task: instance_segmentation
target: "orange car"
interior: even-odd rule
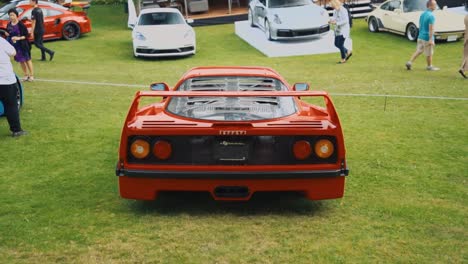
[[[151,85],[153,91],[137,92],[126,118],[122,132],[116,174],[119,180],[120,195],[124,198],[142,200],[155,200],[160,191],[209,191],[215,200],[249,200],[254,192],[273,191],[295,191],[304,193],[308,199],[315,200],[341,198],[344,192],[345,177],[348,173],[345,156],[345,146],[340,122],[332,101],[326,92],[308,91],[308,84],[300,83],[291,86],[273,69],[261,67],[200,67],[189,70],[171,90],[166,83],[155,83]],[[324,107],[311,104],[303,100],[308,97],[323,97]],[[140,107],[140,100],[154,97],[154,103]]]
[[[73,40],[77,39],[82,35],[91,32],[91,20],[84,11],[77,12],[71,11],[67,8],[57,4],[43,1],[39,1],[39,6],[42,10],[44,14],[44,27],[45,31],[44,36],[44,40],[60,39]],[[19,18],[26,26],[30,34],[29,41],[32,41],[32,29],[31,14],[34,7],[27,1],[13,1],[7,4],[6,4],[0,8],[0,30],[6,30],[9,20],[9,16],[7,12],[9,9],[14,7],[19,12]]]

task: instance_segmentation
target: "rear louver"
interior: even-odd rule
[[[324,129],[324,125],[322,121],[289,121],[291,122],[275,123],[269,123],[268,126],[271,127],[286,127],[305,128],[311,128]]]
[[[143,121],[142,125],[142,129],[164,128],[167,127],[194,127],[198,125],[195,123],[176,123],[173,121],[162,121],[150,120],[146,120],[148,121]]]

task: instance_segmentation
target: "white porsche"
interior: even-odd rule
[[[426,6],[427,0],[390,0],[385,2],[370,13],[366,18],[368,24],[368,28],[370,32],[388,31],[394,33],[406,36],[409,41],[417,41],[419,30],[419,16],[427,9]],[[434,34],[436,40],[440,40],[455,41],[464,37],[464,16],[448,11],[445,6],[442,10],[439,8],[433,12],[435,17]]]
[[[257,26],[263,30],[268,40],[295,39],[317,37],[321,37],[327,34],[330,30],[328,12],[323,8],[315,4],[310,0],[251,0],[249,5],[248,18],[250,24],[253,28]]]
[[[158,57],[181,56],[194,55],[196,52],[196,38],[194,30],[187,22],[179,11],[173,8],[152,8],[148,9],[143,9],[138,17],[132,33],[134,57]]]

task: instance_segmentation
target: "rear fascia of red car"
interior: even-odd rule
[[[345,156],[345,148],[341,125],[330,97],[324,92],[292,92],[286,92],[300,97],[313,96],[324,97],[326,108],[317,107],[296,99],[302,107],[296,115],[288,118],[287,123],[283,119],[265,120],[249,122],[217,122],[191,119],[175,116],[164,111],[166,100],[138,110],[139,98],[146,96],[159,96],[169,98],[181,92],[138,92],[129,111],[122,133],[119,156],[116,171],[119,181],[120,196],[124,198],[142,200],[155,200],[160,191],[199,191],[208,192],[217,200],[248,200],[255,192],[272,191],[295,191],[304,193],[307,198],[313,200],[343,198],[345,181],[348,171]],[[190,164],[190,161],[183,162],[172,159],[159,160],[150,154],[146,161],[141,162],[132,158],[129,152],[129,145],[133,139],[143,137],[152,144],[160,140],[168,141],[196,137],[209,137],[233,140],[266,136],[273,137],[279,141],[288,138],[302,140],[309,140],[313,150],[313,144],[321,139],[329,139],[333,141],[335,154],[329,160],[321,160],[316,156],[282,164],[259,164],[254,161],[249,164],[245,162],[226,164],[221,164],[208,160],[201,164]],[[199,68],[185,74],[179,84],[190,77],[210,68]],[[254,68],[253,71],[263,71],[279,79],[275,72],[267,68]],[[177,153],[185,150],[175,145],[170,149],[175,158]],[[146,119],[151,125],[145,128],[141,127]],[[295,157],[291,148],[291,158]],[[157,120],[151,119],[158,115]]]

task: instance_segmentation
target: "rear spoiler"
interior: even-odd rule
[[[127,124],[130,120],[134,119],[138,110],[140,99],[143,97],[163,97],[167,98],[176,97],[299,97],[323,97],[326,107],[326,109],[331,119],[335,124],[339,124],[339,120],[333,103],[328,93],[323,91],[243,91],[241,92],[237,91],[233,92],[207,91],[138,91],[136,94],[127,116]]]

